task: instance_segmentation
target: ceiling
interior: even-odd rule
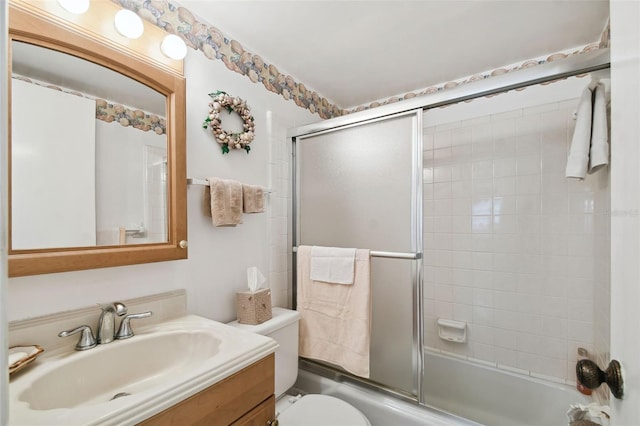
[[[413,91],[507,65],[588,44],[598,40],[607,23],[609,12],[609,0],[287,0],[178,0],[177,2],[205,22],[220,29],[226,37],[238,40],[246,49],[263,57],[266,62],[277,66],[279,70],[343,108],[349,108]]]

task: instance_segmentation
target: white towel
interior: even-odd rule
[[[356,375],[368,378],[370,370],[371,310],[370,256],[369,250],[357,249],[355,265],[354,285],[342,285],[310,280],[311,246],[299,246],[297,252],[297,309],[300,313],[299,334],[299,355],[335,364]]]
[[[354,280],[355,260],[356,248],[342,248],[313,246],[311,252],[310,280],[341,284],[353,284]]]
[[[593,107],[592,130],[588,174],[594,173],[603,166],[608,164],[609,156],[608,130],[607,119],[607,103],[604,85],[600,83],[595,87]]]
[[[583,91],[579,102],[575,128],[566,167],[565,174],[566,178],[575,178],[582,179],[586,176],[589,159],[589,153],[591,142],[592,108],[592,92],[587,86]]]

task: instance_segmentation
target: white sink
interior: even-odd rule
[[[120,425],[135,424],[220,381],[274,351],[277,345],[273,339],[239,330],[198,316],[188,316],[147,328],[140,327],[133,338],[98,346],[87,351],[44,354],[29,368],[12,379],[10,385],[10,425],[66,425],[109,424]]]
[[[90,350],[71,354],[58,362],[55,368],[36,378],[30,386],[18,396],[19,400],[28,403],[31,410],[48,410],[58,408],[71,408],[85,404],[94,404],[109,401],[117,394],[127,393],[132,394],[160,385],[166,381],[184,375],[190,369],[216,354],[221,343],[219,337],[200,331],[171,331],[141,335],[96,348],[101,350]]]

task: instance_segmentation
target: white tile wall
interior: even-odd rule
[[[577,346],[599,353],[608,348],[609,233],[607,216],[609,195],[607,169],[580,182],[564,179],[564,169],[575,122],[573,118],[578,99],[553,102],[424,128],[424,220],[425,342],[428,348],[466,357],[479,362],[553,381],[575,383],[575,367]],[[461,345],[438,339],[436,321],[439,317],[467,322],[469,340]],[[490,99],[476,100],[480,109],[491,110]]]
[[[291,307],[290,277],[292,273],[290,265],[290,249],[291,245],[288,219],[291,200],[289,160],[290,154],[286,137],[286,126],[278,122],[272,114],[267,112],[267,122],[270,144],[268,178],[271,193],[268,197],[267,212],[269,220],[268,229],[269,282],[272,292],[272,305],[282,307]]]

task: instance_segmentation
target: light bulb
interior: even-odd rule
[[[90,0],[58,0],[59,5],[69,12],[75,14],[84,14],[88,9],[90,4]]]
[[[129,10],[124,9],[117,12],[115,16],[115,29],[122,35],[131,39],[137,39],[144,33],[144,26],[140,17],[135,13]]]
[[[187,54],[187,47],[184,41],[178,36],[173,34],[170,34],[165,36],[161,44],[161,51],[168,57],[175,60],[182,60]]]

